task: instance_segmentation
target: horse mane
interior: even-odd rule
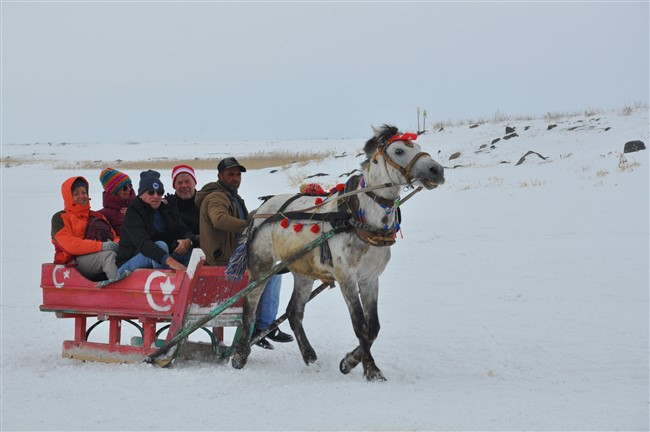
[[[366,154],[366,161],[361,163],[362,169],[365,170],[370,161],[374,154],[377,150],[380,145],[385,144],[388,140],[399,132],[398,128],[392,125],[384,124],[378,128],[373,128],[374,136],[369,139],[366,143],[363,150]]]

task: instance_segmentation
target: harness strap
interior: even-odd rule
[[[389,208],[394,206],[395,204],[395,200],[391,200],[386,198],[381,197],[377,195],[373,192],[366,192],[367,197],[368,196],[372,199],[377,203],[385,207]]]

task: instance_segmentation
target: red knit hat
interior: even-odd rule
[[[175,188],[175,184],[176,178],[179,175],[185,173],[189,174],[194,180],[195,183],[197,183],[196,177],[194,169],[190,166],[182,164],[174,167],[172,171],[172,187]]]

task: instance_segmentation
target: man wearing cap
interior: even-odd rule
[[[238,193],[242,177],[242,172],[246,172],[246,168],[240,164],[233,156],[220,161],[218,165],[218,181],[208,183],[197,193],[196,202],[200,210],[199,218],[200,226],[199,230],[201,247],[206,257],[206,265],[226,266],[237,245],[238,235],[242,233],[247,225],[246,219],[248,214],[244,201]],[[281,283],[281,275],[275,275],[269,279],[257,308],[255,332],[259,332],[267,328],[275,321],[279,306],[279,299]],[[269,339],[278,342],[290,342],[294,340],[292,336],[277,329],[267,335]],[[273,345],[265,337],[256,344],[266,349],[273,349]]]
[[[124,220],[116,260],[120,277],[126,272],[131,272],[138,268],[145,268],[185,270],[192,251],[191,231],[180,219],[178,213],[162,200],[164,193],[164,187],[158,172],[153,170],[149,170],[141,172],[137,197],[129,207]]]
[[[192,231],[193,235],[192,239],[193,247],[199,247],[199,210],[195,202],[197,181],[194,169],[188,165],[182,164],[174,167],[172,171],[172,185],[175,191],[174,195],[170,193],[165,196],[165,199],[171,207],[177,209],[180,217],[184,224]]]
[[[121,235],[121,229],[127,208],[135,198],[135,194],[130,177],[124,173],[109,167],[103,170],[100,174],[100,181],[104,189],[102,195],[103,207],[100,211],[108,220],[118,236]]]

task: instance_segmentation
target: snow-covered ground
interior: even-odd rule
[[[53,257],[49,236],[51,215],[62,207],[60,184],[71,175],[83,175],[90,179],[94,210],[101,208],[100,170],[53,169],[58,162],[97,160],[202,157],[280,150],[334,150],[337,156],[313,164],[247,171],[240,191],[251,209],[257,207],[257,196],[296,191],[295,179],[318,173],[330,174],[312,179],[328,187],[346,178],[337,176],[358,167],[362,157],[356,157],[367,138],[297,142],[66,144],[2,144],[2,158],[49,160],[40,164],[2,165],[2,299],[1,430],[649,430],[649,189],[648,150],[622,155],[625,142],[638,139],[648,145],[649,120],[647,107],[624,116],[618,109],[593,116],[564,118],[550,131],[545,119],[444,127],[420,137],[417,142],[447,168],[445,186],[418,194],[403,207],[403,236],[392,249],[393,257],[381,278],[380,305],[381,331],[372,351],[388,382],[366,383],[359,367],[347,376],[337,371],[340,358],[356,345],[346,306],[336,289],[327,291],[308,306],[304,326],[320,359],[309,368],[303,362],[295,344],[277,344],[274,352],[255,348],[244,370],[235,370],[228,364],[187,361],[167,370],[144,364],[126,365],[87,363],[61,358],[61,342],[72,337],[73,323],[41,311],[40,265]],[[216,178],[216,169],[198,171],[199,186]],[[291,276],[284,276],[282,308],[291,292]],[[517,137],[504,140],[506,126],[516,126]],[[161,170],[166,187],[171,190],[170,170]],[[531,154],[520,166],[515,164],[531,149],[548,159]],[[127,172],[137,184],[138,172]]]

